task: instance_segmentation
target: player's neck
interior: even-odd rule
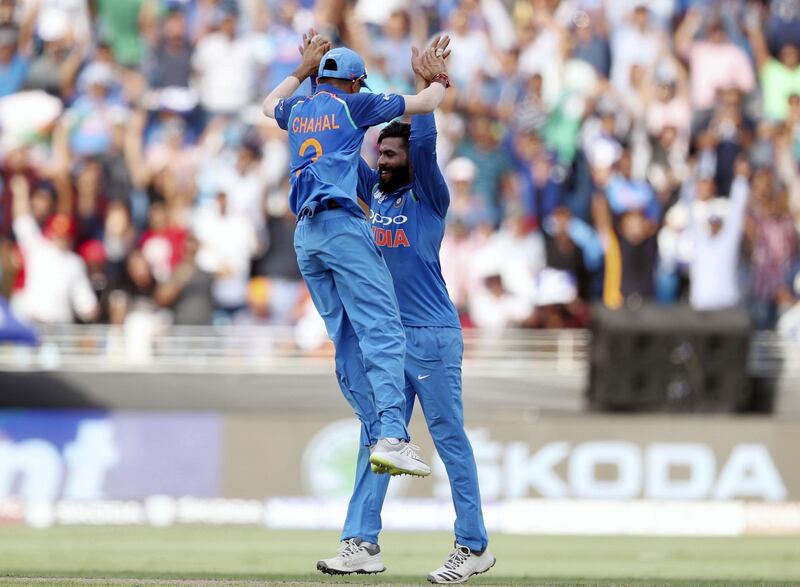
[[[351,84],[347,82],[333,78],[321,78],[318,80],[319,86],[317,87],[326,86],[328,90],[333,90],[338,93],[342,93],[345,94],[350,93]]]

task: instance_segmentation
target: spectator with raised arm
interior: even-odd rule
[[[214,115],[234,115],[254,99],[255,79],[259,56],[252,42],[237,34],[237,11],[229,6],[220,6],[216,10],[214,19],[216,30],[198,41],[192,60],[192,64],[196,73],[201,105],[208,112]]]
[[[646,70],[653,69],[664,45],[667,41],[663,32],[651,22],[651,16],[645,3],[639,2],[630,15],[626,22],[614,29],[611,35],[611,49],[612,57],[611,80],[617,91],[624,92],[629,90],[631,86],[631,70],[633,66],[637,65]]]
[[[785,120],[789,112],[789,100],[792,95],[800,95],[800,38],[783,42],[778,49],[777,58],[771,56],[762,28],[761,22],[756,19],[750,19],[747,23],[747,33],[753,52],[762,90],[764,114],[769,120]]]
[[[717,310],[736,306],[740,300],[740,292],[738,274],[740,250],[744,232],[744,222],[749,193],[749,167],[745,160],[741,159],[736,162],[735,175],[729,199],[719,198],[711,203],[704,214],[705,220],[692,216],[690,222],[690,236],[692,240],[693,252],[689,267],[690,285],[689,301],[692,308],[699,310]]]
[[[469,308],[490,289],[500,300],[517,291],[510,266],[530,282],[526,254],[508,255],[499,284],[475,263],[502,239],[516,246],[541,230],[550,264],[575,276],[578,303],[601,299],[600,280],[615,263],[625,271],[606,283],[641,295],[652,274],[651,237],[657,230],[656,266],[659,299],[672,304],[691,297],[690,266],[696,260],[688,223],[709,227],[706,210],[713,210],[717,242],[730,226],[735,161],[744,156],[753,168],[740,276],[752,283],[741,291],[759,325],[768,327],[789,299],[785,268],[800,263],[800,250],[791,246],[791,224],[800,221],[800,3],[796,0],[459,0],[414,2],[359,0],[0,0],[0,258],[3,294],[22,287],[25,277],[21,247],[13,242],[11,177],[22,174],[30,184],[32,216],[40,227],[49,226],[51,215],[66,214],[74,221],[73,249],[100,260],[100,249],[83,241],[102,241],[106,263],[95,262],[94,279],[117,288],[130,256],[145,260],[156,284],[166,284],[179,264],[195,218],[225,191],[230,212],[243,211],[259,235],[252,274],[270,277],[270,298],[287,310],[300,287],[292,238],[296,217],[274,203],[291,189],[286,170],[298,149],[275,120],[263,117],[253,98],[276,87],[303,63],[296,45],[301,30],[318,21],[328,34],[356,49],[367,66],[374,98],[410,84],[406,49],[431,34],[451,30],[454,53],[448,68],[454,83],[437,108],[437,158],[451,193],[442,257],[443,269],[464,326],[474,325]],[[534,319],[513,320],[522,327],[564,323],[563,304],[553,303]],[[374,164],[379,127],[366,130],[361,155]],[[311,94],[310,78],[290,91],[296,101]],[[571,290],[559,276],[559,295],[542,299],[567,300]],[[113,318],[121,319],[124,297],[115,295]],[[274,115],[274,100],[267,102],[267,116]],[[305,159],[317,152],[307,145]]]
[[[157,40],[154,46],[149,47],[149,54],[145,64],[145,70],[150,86],[154,88],[173,87],[189,87],[192,75],[192,65],[193,47],[188,35],[188,27],[185,14],[179,7],[173,6],[168,11],[159,29]]]
[[[689,64],[692,106],[695,111],[702,112],[709,110],[713,105],[717,91],[724,88],[735,88],[744,93],[748,93],[754,89],[756,82],[751,62],[744,50],[729,39],[722,21],[715,18],[710,20],[708,12],[704,15],[700,8],[694,7],[688,11],[674,37],[675,47],[678,55],[688,60]],[[706,32],[700,39],[696,38],[704,27]]]
[[[13,197],[14,233],[23,255],[25,271],[25,281],[22,290],[16,293],[12,299],[13,308],[21,317],[34,322],[48,324],[59,324],[72,323],[75,316],[86,323],[95,320],[99,313],[99,306],[88,277],[86,267],[82,259],[71,250],[75,226],[71,217],[61,214],[52,216],[41,230],[31,214],[30,199],[30,187],[26,178],[21,175],[14,175],[9,182]]]
[[[252,221],[247,214],[240,210],[231,209],[228,194],[224,191],[219,191],[216,198],[206,203],[194,213],[193,231],[201,245],[197,255],[198,268],[215,275],[212,292],[217,310],[229,319],[246,305],[247,287],[250,275],[251,260],[257,246],[256,232]]]

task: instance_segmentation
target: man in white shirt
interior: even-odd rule
[[[693,244],[693,253],[690,263],[690,305],[695,310],[716,310],[735,306],[739,302],[740,294],[737,273],[741,243],[744,229],[744,220],[749,192],[749,165],[741,159],[735,166],[735,177],[728,201],[720,199],[710,203],[707,219],[707,227],[699,224],[698,219],[693,219],[690,227]],[[721,206],[721,202],[726,202],[728,206]]]
[[[663,31],[652,24],[650,14],[647,7],[640,1],[631,14],[629,22],[623,24],[612,32],[611,46],[612,60],[611,79],[617,91],[623,93],[629,90],[631,86],[631,68],[637,64],[646,70],[652,69],[666,42],[666,37]]]
[[[219,23],[218,30],[201,39],[196,48],[192,64],[198,76],[200,99],[202,106],[213,115],[233,115],[250,103],[253,97],[255,72],[257,65],[255,48],[249,38],[237,37],[237,23],[236,14],[229,9],[222,9],[216,16]]]
[[[465,9],[457,8],[451,13],[449,26],[447,32],[451,39],[450,47],[453,51],[448,68],[448,73],[459,86],[466,87],[476,70],[476,64],[480,63],[490,68],[494,61],[488,37],[484,31],[471,29],[469,23],[469,16]]]
[[[46,37],[48,32],[65,27],[71,32],[76,41],[89,42],[91,35],[91,18],[88,0],[25,0],[16,2],[26,19],[36,10],[37,32],[40,37]]]
[[[28,180],[22,176],[14,176],[10,183],[13,196],[13,230],[24,259],[25,269],[25,283],[23,289],[12,297],[12,308],[20,317],[37,323],[52,324],[72,323],[76,314],[82,321],[91,321],[97,318],[99,311],[97,300],[91,286],[83,260],[71,250],[74,223],[70,217],[59,214],[51,218],[46,225],[44,232],[40,229],[30,211]]]
[[[525,297],[509,291],[505,286],[499,270],[488,267],[483,267],[484,279],[474,288],[469,301],[469,315],[476,326],[484,330],[487,334],[495,336],[502,334],[504,330],[518,326],[526,319],[530,317],[534,308],[533,302]]]
[[[504,287],[513,297],[525,299],[533,305],[536,294],[536,279],[539,272],[546,267],[545,243],[541,233],[528,228],[521,211],[512,211],[508,215],[500,229],[491,236],[482,250],[473,257],[474,265],[486,267],[491,264],[495,265]],[[527,317],[530,307],[521,312]]]
[[[258,230],[263,228],[265,218],[264,207],[264,195],[267,190],[267,183],[262,165],[262,150],[259,136],[249,136],[244,139],[234,154],[225,153],[217,160],[213,160],[216,189],[227,194],[226,204],[230,214],[248,217],[253,226]]]
[[[247,288],[250,275],[251,258],[257,248],[257,240],[253,223],[249,217],[229,209],[228,197],[224,191],[220,191],[215,201],[209,202],[196,212],[193,225],[194,232],[200,244],[196,262],[202,270],[215,276],[212,289],[212,293],[216,307],[231,311],[238,310],[246,305]]]

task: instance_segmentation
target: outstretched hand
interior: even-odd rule
[[[445,61],[452,52],[448,47],[450,43],[450,37],[446,35],[436,37],[428,48],[421,55],[417,48],[412,48],[412,68],[415,74],[429,83],[437,74],[446,73],[446,66]]]

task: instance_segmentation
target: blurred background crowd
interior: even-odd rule
[[[413,93],[410,50],[442,30],[452,37],[449,71],[454,84],[437,114],[439,162],[452,192],[447,232],[442,249],[443,274],[465,325],[500,331],[507,327],[558,328],[586,327],[591,304],[688,303],[698,310],[745,307],[757,328],[798,329],[800,179],[800,0],[354,0],[0,0],[0,290],[21,318],[44,325],[75,322],[262,325],[320,325],[300,278],[292,245],[294,220],[287,208],[288,158],[286,134],[260,114],[260,99],[299,64],[299,37],[310,25],[365,56],[373,92]],[[375,162],[377,129],[364,140],[364,157]]]

